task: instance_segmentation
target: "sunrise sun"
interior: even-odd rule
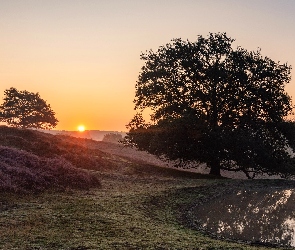
[[[79,125],[77,128],[79,132],[84,132],[85,130],[85,126],[83,125]]]

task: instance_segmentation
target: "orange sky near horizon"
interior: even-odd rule
[[[12,87],[33,92],[39,92],[41,97],[47,101],[55,112],[59,123],[56,129],[63,130],[77,130],[78,125],[84,125],[87,130],[127,131],[125,126],[135,114],[133,101],[135,92],[135,84],[142,65],[140,58],[141,52],[161,46],[178,37],[194,41],[198,35],[206,36],[210,32],[226,32],[231,37],[236,39],[236,44],[248,50],[254,50],[260,47],[263,55],[277,61],[295,66],[295,1],[291,0],[175,0],[149,0],[145,1],[131,0],[16,0],[0,1],[0,94],[1,102],[4,90]],[[295,85],[294,70],[292,70],[293,79],[286,89],[295,102]]]

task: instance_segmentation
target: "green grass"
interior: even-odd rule
[[[181,220],[179,216],[183,211],[179,210],[204,195],[198,193],[198,187],[224,181],[225,180],[201,180],[168,178],[143,180],[116,180],[112,178],[104,177],[103,188],[89,191],[74,191],[66,193],[44,193],[37,196],[30,195],[22,196],[15,194],[3,194],[0,199],[0,249],[109,249],[257,249],[247,245],[213,239],[187,227]],[[195,190],[190,193],[186,190]]]

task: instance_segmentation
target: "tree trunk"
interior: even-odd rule
[[[211,125],[210,123],[212,130],[212,135],[215,137],[217,134],[217,139],[219,134],[217,129],[218,127],[218,118],[217,99],[217,86],[219,81],[218,79],[218,75],[216,75],[218,71],[217,67],[217,63],[215,64],[216,68],[216,71],[214,71],[214,78],[217,77],[214,80],[212,92],[212,97],[211,101],[212,107]],[[209,162],[207,164],[210,168],[210,173],[208,174],[219,176],[221,176],[220,171],[220,163],[218,159],[214,158]],[[217,144],[217,148],[216,145],[212,148],[212,156],[217,155],[213,153],[219,151],[218,145]],[[211,141],[212,143],[212,139],[211,137]]]
[[[210,168],[210,173],[208,174],[219,176],[221,176],[220,169],[220,164],[218,160],[214,160],[210,162],[209,161],[208,165]]]

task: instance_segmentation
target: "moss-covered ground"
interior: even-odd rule
[[[221,180],[162,178],[161,179],[153,178],[143,180],[116,178],[108,176],[102,176],[102,188],[88,191],[70,191],[61,193],[51,192],[36,195],[2,194],[0,200],[0,249],[116,249],[264,249],[247,245],[214,239],[189,227],[181,220],[180,215],[185,212],[185,207],[195,201],[204,198],[204,192],[198,192],[199,189],[204,191],[204,186],[212,185],[218,182],[228,182],[228,180]]]

